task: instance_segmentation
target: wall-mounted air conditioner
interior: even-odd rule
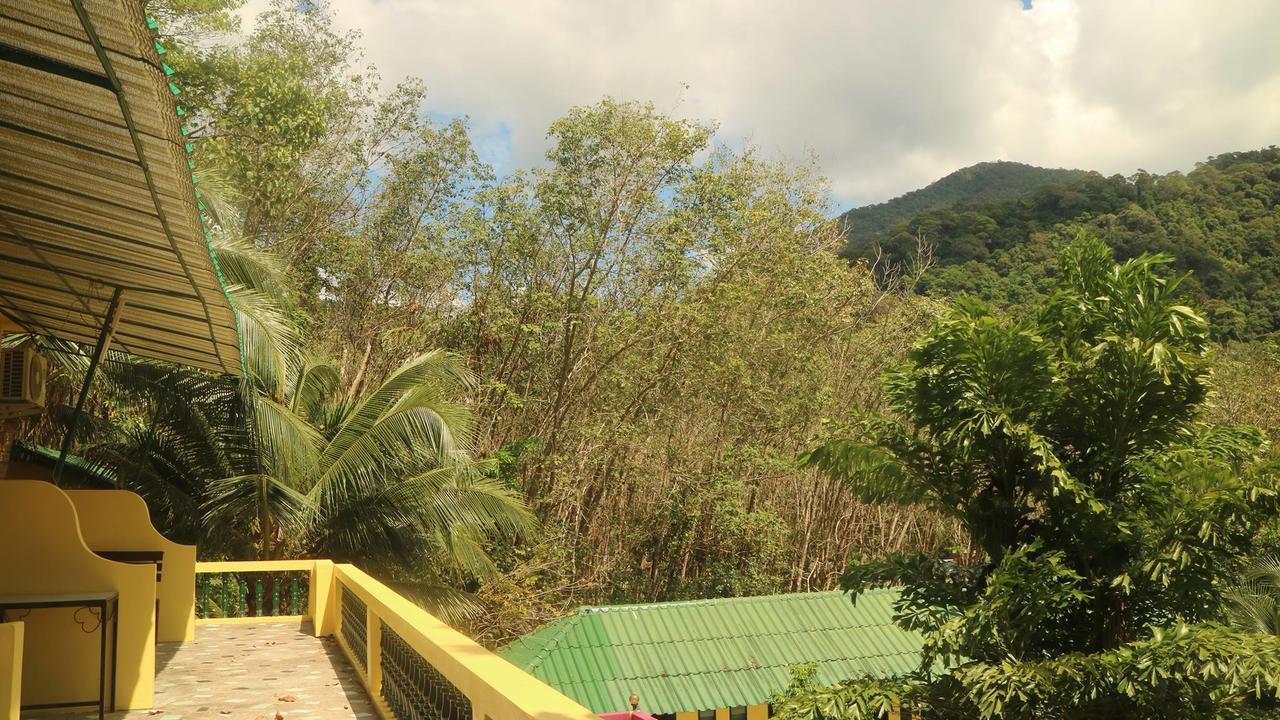
[[[40,355],[33,346],[25,346],[16,348],[0,349],[0,402],[3,406],[0,411],[11,416],[16,412],[27,411],[32,413],[40,411],[46,403],[46,384],[48,376],[48,366],[47,359]]]

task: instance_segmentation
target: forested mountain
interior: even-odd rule
[[[1044,168],[1011,161],[994,161],[980,163],[957,170],[923,188],[909,192],[886,202],[855,208],[840,215],[839,222],[849,241],[849,252],[856,255],[884,240],[895,226],[928,211],[948,208],[959,203],[997,202],[1022,197],[1050,184],[1071,182],[1084,176],[1086,172],[1081,170]]]
[[[1280,150],[1275,148],[1229,153],[1210,158],[1188,173],[1152,174],[1140,171],[1128,177],[1085,173],[1066,182],[1049,183],[1022,197],[990,201],[980,198],[924,211],[896,224],[885,234],[881,245],[891,258],[903,258],[915,252],[921,236],[933,247],[936,267],[923,278],[919,290],[941,296],[968,294],[1005,306],[1033,303],[1042,298],[1056,270],[1055,255],[1064,241],[1082,227],[1103,238],[1123,259],[1149,252],[1172,254],[1176,271],[1192,273],[1183,286],[1200,300],[1218,339],[1250,339],[1280,331]],[[868,257],[875,249],[863,244],[856,252]]]

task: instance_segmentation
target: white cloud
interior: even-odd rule
[[[842,205],[885,200],[967,164],[995,158],[1121,173],[1186,169],[1207,155],[1280,142],[1280,1],[1252,0],[1212,3],[1201,0],[1035,0],[1034,10],[1022,11],[1020,0],[790,0],[333,0],[340,26],[363,32],[368,56],[388,82],[413,74],[427,81],[430,111],[468,114],[481,135],[506,125],[514,165],[534,165],[545,151],[544,129],[572,105],[591,103],[603,96],[647,100],[685,115],[719,122],[725,142],[749,140],[768,152],[795,157],[814,151]]]

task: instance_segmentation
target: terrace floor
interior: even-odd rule
[[[109,713],[106,717],[116,720],[271,720],[281,716],[286,720],[347,720],[355,718],[377,718],[375,709],[334,638],[314,638],[310,626],[291,623],[198,624],[193,643],[165,643],[157,646],[155,706],[151,709]],[[43,719],[96,720],[96,710],[50,715],[45,711],[30,717]]]

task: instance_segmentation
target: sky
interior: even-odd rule
[[[750,143],[772,157],[801,161],[815,155],[839,209],[887,200],[970,164],[997,159],[1114,173],[1186,171],[1210,155],[1280,143],[1280,2],[1271,0],[859,0],[332,0],[339,27],[360,31],[367,55],[388,86],[409,75],[424,79],[429,91],[424,111],[436,117],[468,116],[479,153],[501,173],[542,162],[548,125],[570,108],[607,97],[649,101],[672,114],[719,123],[718,140],[734,148]],[[245,10],[247,23],[268,0],[250,0]]]

